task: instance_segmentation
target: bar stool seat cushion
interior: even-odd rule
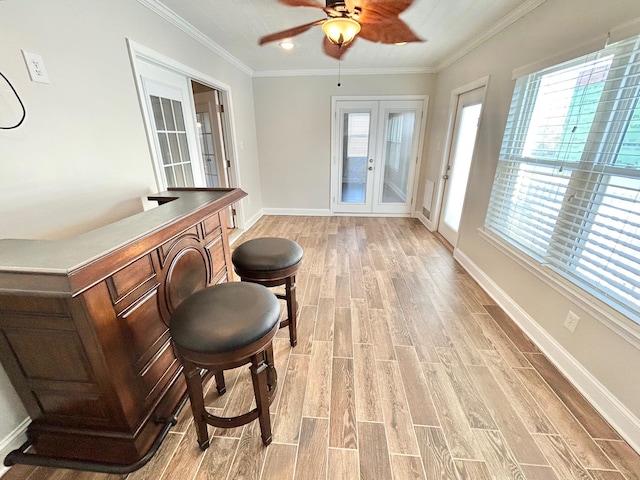
[[[265,287],[255,283],[231,282],[206,288],[195,293],[180,304],[173,313],[171,319],[171,333],[173,340],[177,345],[195,352],[213,354],[230,352],[251,344],[265,336],[279,320],[280,306],[276,297]]]
[[[272,271],[284,269],[291,267],[301,261],[303,256],[303,250],[297,243],[289,239],[272,237],[263,237],[247,241],[235,249],[232,255],[232,262],[236,268],[258,271]]]

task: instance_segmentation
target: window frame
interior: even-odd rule
[[[588,238],[595,224],[587,221],[597,215],[602,204],[594,199],[602,196],[602,190],[611,186],[609,179],[617,176],[624,178],[640,178],[640,168],[626,168],[615,165],[615,160],[629,125],[639,104],[640,85],[624,85],[630,75],[639,75],[640,63],[636,61],[628,75],[616,78],[606,77],[603,89],[607,94],[618,93],[628,88],[633,88],[633,95],[612,101],[634,102],[632,106],[624,108],[603,108],[604,101],[600,97],[580,160],[576,162],[568,161],[564,164],[571,172],[549,241],[546,246],[546,255],[537,256],[530,246],[522,250],[516,237],[495,233],[487,226],[490,213],[495,214],[489,208],[485,225],[480,228],[481,236],[497,247],[539,278],[557,288],[565,297],[577,303],[596,318],[604,318],[609,326],[640,348],[640,315],[633,307],[615,306],[600,298],[603,294],[585,280],[566,277],[552,265],[547,265],[545,260],[552,249],[569,245],[576,253],[565,253],[557,258],[572,257],[580,258],[588,244]],[[510,145],[501,147],[498,168],[507,171],[527,165],[556,168],[563,163],[561,158],[551,159],[524,156],[525,142],[531,122],[541,81],[544,75],[565,70],[586,63],[586,55],[526,75],[536,81],[533,88],[524,82],[515,86],[512,101],[520,95],[524,96],[510,113],[515,128],[509,132]],[[634,51],[640,57],[638,46],[640,37],[636,37],[635,42],[628,42],[616,51],[610,68],[618,68],[617,62],[630,63],[624,51]],[[605,129],[600,131],[592,126],[599,124],[609,125],[613,116],[626,115],[622,122],[624,127],[612,132]],[[580,202],[586,208],[578,208],[567,200],[569,195],[575,196],[577,192],[586,192]],[[564,270],[578,271],[579,263],[569,262]],[[583,221],[579,225],[571,216],[578,210]],[[605,152],[599,152],[595,145],[615,146]],[[506,230],[513,217],[509,217],[501,224]],[[563,223],[571,228],[561,233]],[[608,82],[620,82],[613,89]],[[617,135],[612,141],[609,135]],[[509,178],[518,178],[516,173]],[[512,185],[511,193],[517,188]],[[526,202],[525,208],[532,204]]]

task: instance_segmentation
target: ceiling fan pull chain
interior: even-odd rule
[[[341,85],[341,69],[340,71],[341,63],[341,59],[338,59],[339,65],[339,70],[338,81],[337,86],[340,87]]]

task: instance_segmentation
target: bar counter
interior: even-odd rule
[[[27,431],[28,443],[5,458],[5,464],[23,463],[118,473],[133,471],[149,460],[168,431],[185,396],[185,385],[170,342],[168,327],[170,314],[182,300],[197,290],[229,279],[231,265],[225,214],[227,207],[247,195],[241,189],[174,189],[147,197],[159,206],[73,238],[52,241],[10,239],[0,240],[0,359],[32,420]]]

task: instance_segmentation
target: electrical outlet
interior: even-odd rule
[[[571,311],[570,310],[563,324],[566,329],[572,333],[574,333],[575,330],[580,320],[580,318],[578,315]]]
[[[23,56],[25,60],[29,73],[30,77],[33,82],[46,83],[50,83],[50,81],[42,58],[40,55],[22,50]]]

